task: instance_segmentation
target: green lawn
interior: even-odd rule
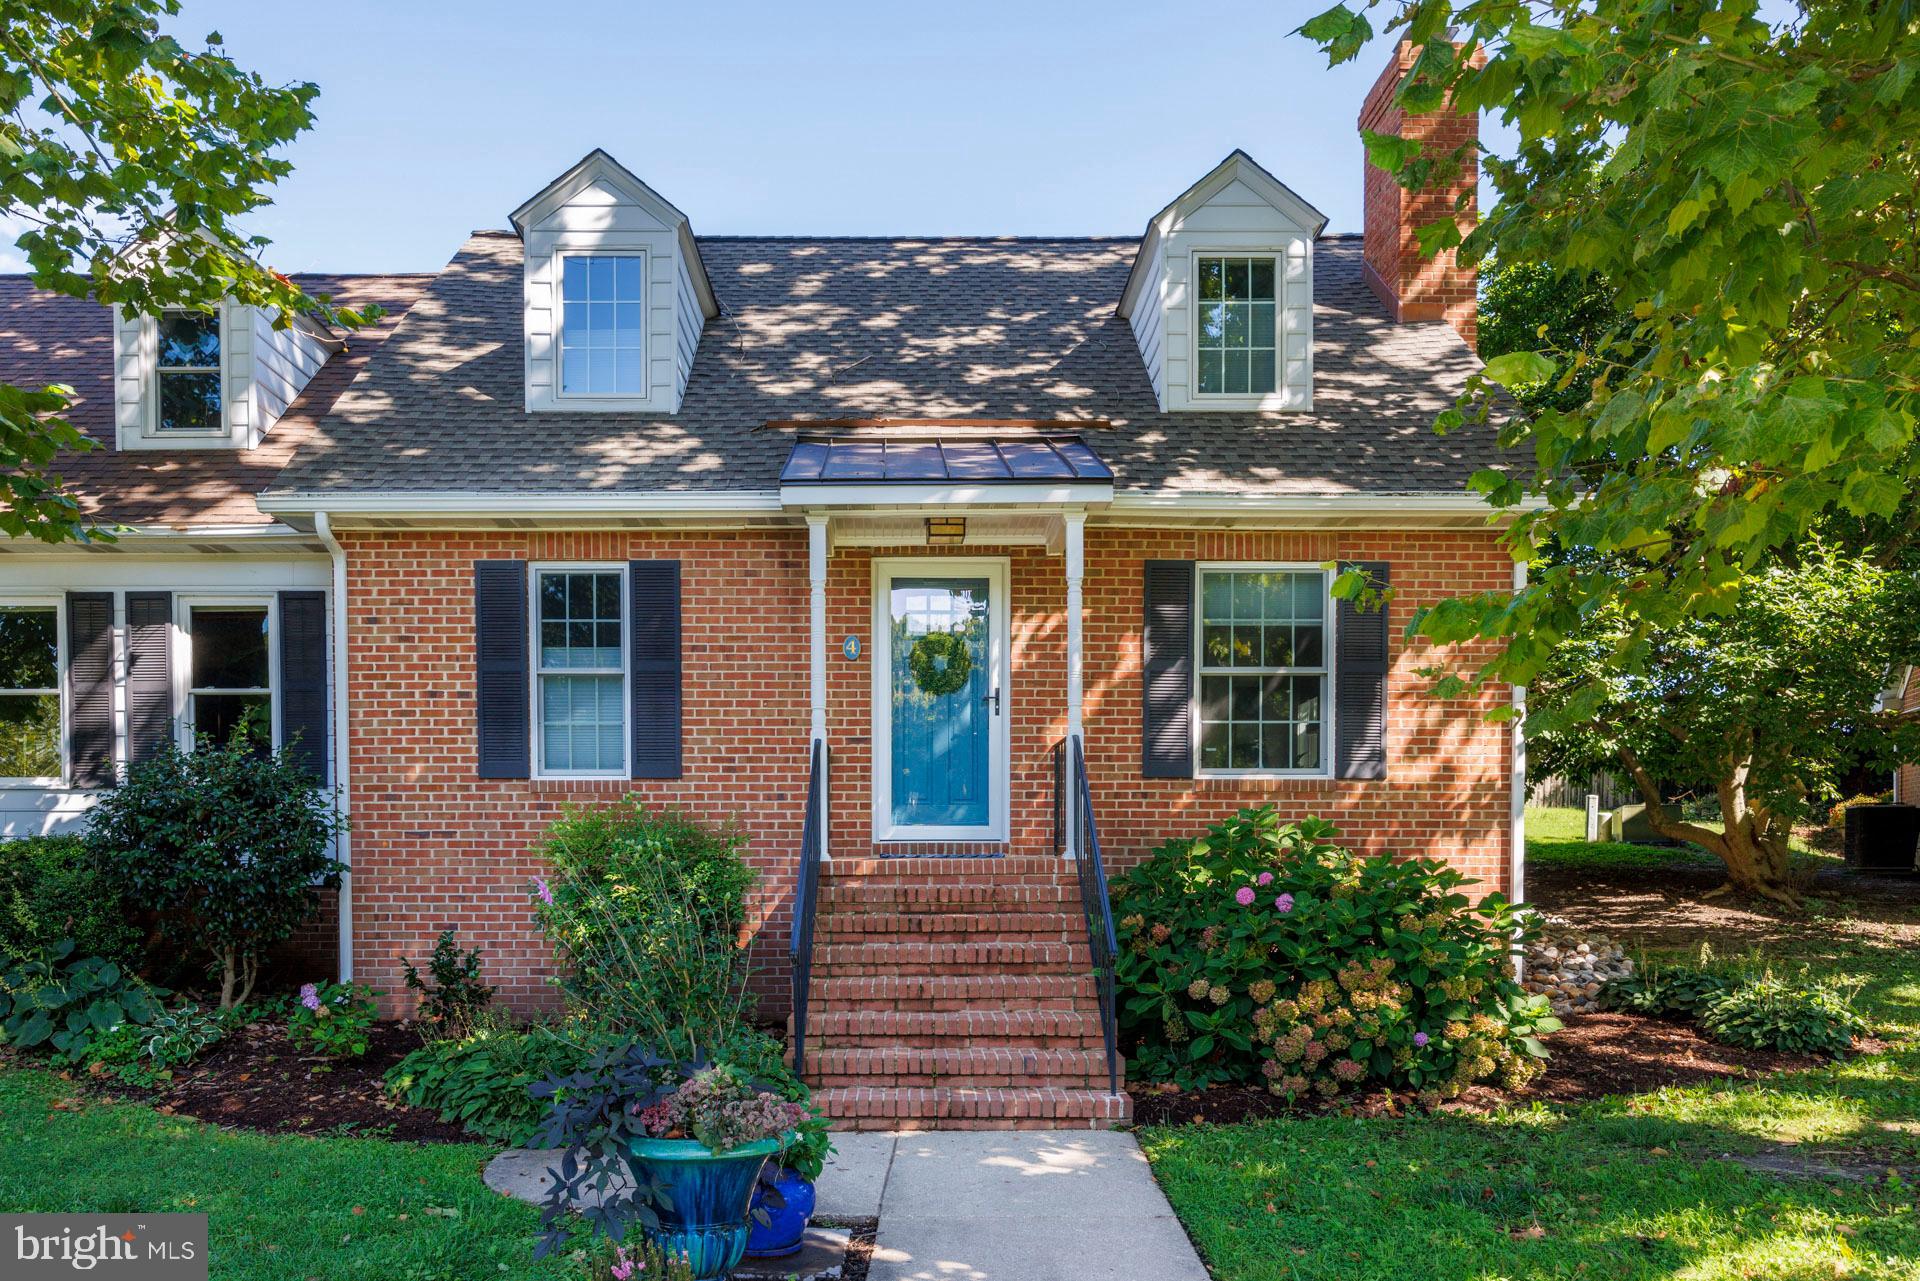
[[[1783,925],[1788,941],[1767,947],[1774,964],[1861,979],[1863,1008],[1894,1047],[1884,1055],[1752,1083],[1611,1099],[1567,1109],[1537,1107],[1494,1115],[1382,1120],[1317,1119],[1237,1126],[1148,1129],[1140,1135],[1163,1187],[1220,1281],[1358,1281],[1420,1277],[1474,1279],[1674,1278],[1689,1281],[1920,1277],[1920,1214],[1916,1210],[1920,1131],[1920,910],[1884,901],[1825,903],[1822,911]],[[1860,1177],[1827,1179],[1757,1172],[1736,1157],[1841,1165]],[[1557,857],[1573,840],[1530,817],[1530,859]],[[1580,868],[1605,869],[1604,847],[1581,847]],[[1656,852],[1629,850],[1615,864],[1644,869]],[[1632,941],[1634,921],[1608,919],[1608,928]]]
[[[1715,857],[1690,845],[1658,846],[1611,842],[1586,843],[1584,811],[1565,807],[1528,807],[1525,815],[1529,869],[1555,869],[1654,868],[1678,866],[1719,867]],[[1823,866],[1838,865],[1839,859],[1811,848],[1796,838],[1793,850],[1811,865]],[[1720,830],[1719,822],[1707,822],[1702,825]]]
[[[76,1100],[72,1086],[45,1070],[0,1067],[0,1207],[12,1212],[206,1212],[210,1220],[211,1276],[222,1281],[300,1281],[317,1278],[363,1281],[473,1281],[478,1278],[531,1278],[568,1276],[565,1266],[529,1262],[538,1210],[495,1194],[481,1183],[480,1171],[495,1149],[474,1145],[416,1145],[364,1138],[316,1139],[228,1131],[139,1105]]]

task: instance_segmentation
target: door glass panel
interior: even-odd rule
[[[989,646],[989,580],[969,577],[894,577],[889,587],[891,690],[891,820],[895,826],[987,827],[992,821],[990,801],[992,705],[984,701],[993,693]]]

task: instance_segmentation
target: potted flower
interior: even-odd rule
[[[694,1281],[713,1281],[726,1276],[744,1255],[749,1234],[750,1204],[764,1164],[787,1145],[795,1128],[808,1118],[808,1111],[725,1066],[667,1061],[635,1042],[599,1053],[580,1071],[534,1086],[534,1096],[552,1101],[539,1137],[544,1147],[566,1149],[558,1167],[549,1171],[551,1186],[542,1217],[543,1232],[536,1258],[565,1246],[563,1216],[576,1207],[589,1224],[618,1243],[635,1225],[664,1254],[685,1259]],[[599,1194],[597,1204],[584,1204],[588,1191]]]
[[[798,1252],[816,1202],[814,1185],[833,1149],[824,1116],[810,1109],[777,1160],[770,1160],[763,1169],[752,1203],[752,1223],[746,1252],[749,1257],[762,1258],[783,1257]]]

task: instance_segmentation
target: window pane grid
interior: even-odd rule
[[[58,670],[58,617],[53,606],[0,606],[0,777],[11,779],[57,779],[61,774],[61,709]]]
[[[561,374],[563,395],[639,395],[645,391],[643,366],[644,326],[642,258],[634,255],[610,256],[568,255],[562,261]]]
[[[1324,575],[1314,571],[1224,570],[1201,573],[1200,766],[1209,771],[1312,772],[1322,769],[1326,691],[1326,604]]]
[[[1203,257],[1197,260],[1196,348],[1199,391],[1203,394],[1263,394],[1275,390],[1277,293],[1275,260],[1265,257]]]
[[[218,315],[198,312],[180,311],[163,313],[158,321],[157,381],[158,429],[167,432],[209,432],[219,428],[221,404],[220,373],[220,327]]]
[[[558,571],[539,574],[535,645],[539,678],[541,769],[556,773],[619,773],[625,769],[626,715],[621,577],[617,571]]]

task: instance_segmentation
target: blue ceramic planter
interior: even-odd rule
[[[771,1181],[784,1202],[776,1207],[766,1195],[764,1183],[755,1189],[750,1216],[750,1232],[746,1252],[748,1256],[757,1258],[784,1257],[798,1251],[815,1205],[816,1196],[813,1184],[788,1169],[780,1167]],[[765,1212],[768,1221],[763,1225],[756,1215]]]
[[[717,1154],[693,1140],[639,1139],[631,1141],[632,1161],[638,1178],[657,1177],[665,1187],[672,1204],[657,1208],[661,1227],[647,1233],[648,1238],[665,1251],[687,1257],[695,1281],[716,1281],[727,1276],[745,1255],[749,1234],[749,1209],[762,1165],[781,1148],[779,1140],[762,1140]]]

